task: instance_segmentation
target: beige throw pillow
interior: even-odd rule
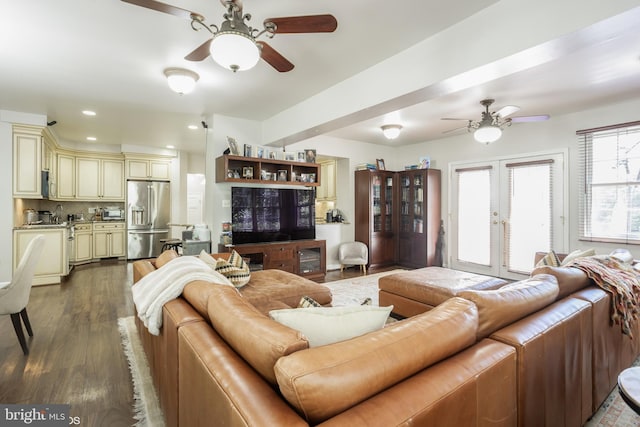
[[[383,328],[394,306],[382,307],[363,305],[359,306],[339,307],[310,307],[302,309],[293,309],[273,310],[268,313],[276,321],[300,332],[308,339],[310,347],[320,346],[346,340]]]

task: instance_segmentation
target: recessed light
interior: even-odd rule
[[[83,109],[82,114],[89,116],[95,116],[96,114],[96,112],[89,110],[84,110]]]
[[[198,126],[194,125],[189,125],[188,128],[192,130],[197,130],[198,128]]]
[[[96,137],[90,136],[86,138],[89,141],[96,141],[97,139]]]
[[[174,149],[176,147],[173,145],[167,145],[166,148],[170,149]]]

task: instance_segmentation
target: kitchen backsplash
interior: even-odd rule
[[[62,205],[62,218],[65,222],[69,214],[83,214],[86,220],[94,220],[94,213],[89,213],[89,208],[95,208],[116,207],[122,209],[126,208],[124,202],[84,202],[62,201],[56,201],[33,199],[14,199],[14,205],[15,209],[14,214],[15,222],[15,226],[22,225],[23,219],[23,211],[26,209],[34,209],[37,211],[50,211],[55,214],[58,205]]]

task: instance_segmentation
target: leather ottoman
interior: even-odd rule
[[[498,278],[439,267],[428,267],[384,276],[379,279],[379,306],[394,305],[393,314],[404,317],[411,317],[429,310],[464,290],[483,290],[496,289],[508,283],[508,281]]]

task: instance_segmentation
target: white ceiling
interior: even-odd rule
[[[380,0],[282,0],[275,2],[244,0],[244,11],[252,14],[253,26],[270,17],[331,13],[338,19],[338,30],[327,34],[280,34],[268,42],[296,66],[290,73],[279,73],[262,61],[252,70],[235,73],[220,68],[209,58],[202,62],[187,62],[183,57],[206,40],[209,33],[193,31],[186,20],[115,0],[0,0],[0,109],[45,115],[58,123],[52,129],[61,141],[84,145],[87,136],[95,136],[100,144],[165,146],[171,144],[180,150],[203,152],[203,129],[193,131],[186,128],[216,114],[263,121],[390,57],[496,3],[497,0],[458,0],[444,4],[435,0],[405,0],[399,3]],[[513,116],[543,114],[557,115],[640,95],[640,29],[606,38],[573,51],[569,40],[555,60],[487,83],[406,106],[396,112],[405,127],[396,144],[408,144],[441,138],[444,131],[466,123],[439,120],[443,117],[480,118],[480,98],[496,97],[496,107],[512,103],[523,108]],[[382,115],[329,132],[331,136],[388,145],[378,130],[384,119]],[[162,71],[169,67],[185,67],[201,75],[195,91],[182,97],[170,91]],[[220,24],[224,10],[218,0],[166,0],[169,4],[202,13],[209,23]],[[85,108],[98,112],[92,119],[80,114]],[[464,55],[464,46],[452,54]]]

